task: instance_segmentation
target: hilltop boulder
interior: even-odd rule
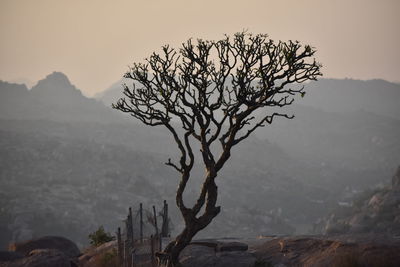
[[[9,248],[10,251],[15,251],[27,256],[34,250],[57,250],[61,252],[70,258],[74,258],[78,257],[81,253],[76,244],[70,240],[63,237],[55,236],[46,236],[40,238],[18,243],[11,244]]]
[[[54,249],[37,249],[31,251],[28,256],[23,258],[0,263],[0,267],[72,267],[77,265],[72,262],[65,254],[58,250]]]

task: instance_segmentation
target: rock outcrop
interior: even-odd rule
[[[77,266],[78,258],[81,253],[75,243],[68,239],[56,236],[47,236],[40,238],[18,243],[14,243],[9,246],[10,251],[4,252],[0,252],[0,267],[73,267]]]
[[[15,260],[20,259],[24,257],[24,255],[20,253],[12,251],[0,251],[0,262],[14,261]]]
[[[79,257],[79,266],[84,267],[98,267],[102,265],[105,265],[107,259],[107,255],[109,255],[110,262],[111,261],[116,261],[117,245],[117,241],[114,240],[103,244],[97,247],[92,247],[86,250],[84,254]]]
[[[28,256],[20,259],[9,261],[4,262],[0,262],[0,267],[73,267],[77,265],[72,262],[65,254],[58,250],[54,249],[37,249],[31,251]]]
[[[257,261],[258,266],[278,266],[282,267],[297,266],[307,266],[320,267],[331,266],[335,267],[352,266],[378,266],[393,267],[397,266],[400,261],[400,242],[397,240],[391,240],[385,236],[378,237],[378,235],[368,236],[360,235],[356,236],[348,235],[350,236],[332,237],[317,236],[275,238],[253,248]]]
[[[392,235],[400,235],[400,166],[392,179],[392,185],[387,187],[375,190],[371,192],[365,192],[352,202],[354,203],[349,207],[342,207],[333,212],[330,216],[320,222],[320,223],[317,227],[316,233],[320,232],[324,234],[339,234],[378,233],[386,233]]]
[[[75,243],[68,239],[63,237],[55,236],[47,236],[39,238],[23,242],[11,244],[8,250],[18,252],[25,255],[29,255],[31,251],[35,250],[46,249],[52,249],[57,250],[65,254],[67,257],[74,258],[78,257],[81,254],[79,249]]]

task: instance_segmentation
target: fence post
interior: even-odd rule
[[[158,252],[161,252],[162,250],[162,234],[159,234],[158,239],[159,237],[159,247]]]
[[[121,236],[121,229],[122,228],[118,227],[117,236],[118,253],[118,266],[122,266],[123,262],[123,248]]]
[[[142,203],[140,203],[140,208],[139,212],[140,216],[140,242],[143,243],[143,210]]]
[[[168,205],[166,201],[167,200],[164,200],[163,215],[163,219],[161,231],[163,237],[168,237],[168,231],[169,233],[168,224]]]
[[[125,239],[123,243],[124,249],[124,255],[123,266],[126,267],[128,266],[127,263],[128,247],[127,244],[127,239]]]
[[[168,203],[166,203],[166,215],[165,213],[166,219],[166,236],[168,237],[170,235],[169,220],[169,216]]]
[[[131,257],[133,249],[133,237],[132,218],[132,212],[131,207],[129,207],[129,211],[126,222],[126,257],[125,255],[126,266],[131,267]]]
[[[131,242],[132,247],[131,247],[133,250],[133,243],[134,239],[133,230],[133,224],[132,209],[133,208],[129,207],[129,234],[130,234],[129,238]]]
[[[129,210],[130,222],[129,228],[130,227],[130,258],[129,256],[130,260],[129,266],[133,267],[134,265],[133,259],[134,243],[133,220],[132,212],[132,208],[130,206]]]
[[[150,236],[151,252],[151,263],[152,267],[155,267],[155,262],[154,253],[155,255],[154,248],[154,239],[153,235]]]
[[[157,219],[156,210],[154,205],[153,204],[153,208],[154,222],[155,232],[155,236],[158,236],[158,232]]]

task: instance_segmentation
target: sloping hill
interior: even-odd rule
[[[121,116],[117,112],[112,111],[96,100],[87,98],[74,86],[73,86],[65,75],[59,72],[54,72],[46,77],[45,79],[41,80],[29,91],[25,85],[10,84],[6,82],[0,81],[0,119],[37,119],[59,121],[86,121],[107,123],[120,120]]]
[[[165,193],[160,193],[157,183],[161,172],[166,180],[173,175],[161,165],[153,155],[143,152],[136,152],[121,146],[102,144],[93,141],[59,138],[39,133],[33,134],[27,134],[8,131],[0,131],[0,192],[1,210],[0,217],[2,233],[0,242],[3,247],[11,240],[24,240],[43,235],[56,234],[65,236],[81,244],[85,244],[87,240],[87,234],[102,225],[114,228],[123,218],[129,206],[141,202],[148,206],[156,200],[161,201]]]
[[[400,84],[392,83],[380,79],[366,81],[349,79],[321,79],[315,82],[311,82],[306,85],[307,96],[297,102],[301,104],[331,112],[349,112],[362,110],[368,112],[393,118],[400,120]]]
[[[161,202],[164,197],[172,204],[179,176],[163,164],[169,157],[176,157],[177,149],[171,136],[161,127],[147,127],[123,118],[101,103],[85,97],[73,86],[63,74],[53,73],[29,91],[25,86],[0,83],[0,142],[1,152],[0,185],[4,209],[0,215],[0,227],[7,230],[9,224],[13,226],[9,236],[4,235],[7,240],[54,229],[43,221],[45,217],[61,230],[57,232],[77,241],[82,242],[87,233],[102,224],[112,229],[126,212],[126,207],[136,205],[141,201],[145,203]],[[400,126],[398,120],[368,112],[358,111],[342,113],[329,112],[307,106],[297,106],[290,109],[297,117],[293,120],[278,120],[235,148],[229,161],[216,179],[220,190],[219,201],[223,211],[202,236],[253,236],[261,234],[291,233],[294,225],[299,233],[303,233],[309,229],[313,221],[326,214],[339,201],[346,201],[356,192],[387,181],[387,173],[391,173],[400,160]],[[198,193],[204,170],[197,166],[185,197],[190,202]],[[170,205],[177,231],[180,223],[180,216]],[[122,88],[117,88],[116,98],[121,97]],[[88,228],[79,228],[80,223],[86,223]]]

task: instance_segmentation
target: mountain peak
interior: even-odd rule
[[[70,83],[70,82],[68,78],[64,73],[55,71],[54,72],[48,75],[47,75],[45,79],[57,80],[59,82],[63,82]]]
[[[32,89],[39,87],[52,87],[54,86],[58,88],[69,87],[74,87],[70,82],[68,78],[64,73],[60,72],[53,72],[45,77],[44,79],[38,81],[37,85],[35,85]]]
[[[82,93],[73,85],[65,74],[61,72],[53,72],[45,77],[44,79],[38,81],[38,82],[33,88],[32,86],[31,92],[35,95],[40,95],[43,97],[44,95],[48,96],[69,98],[71,97],[75,98],[78,97],[78,98],[82,97]]]

